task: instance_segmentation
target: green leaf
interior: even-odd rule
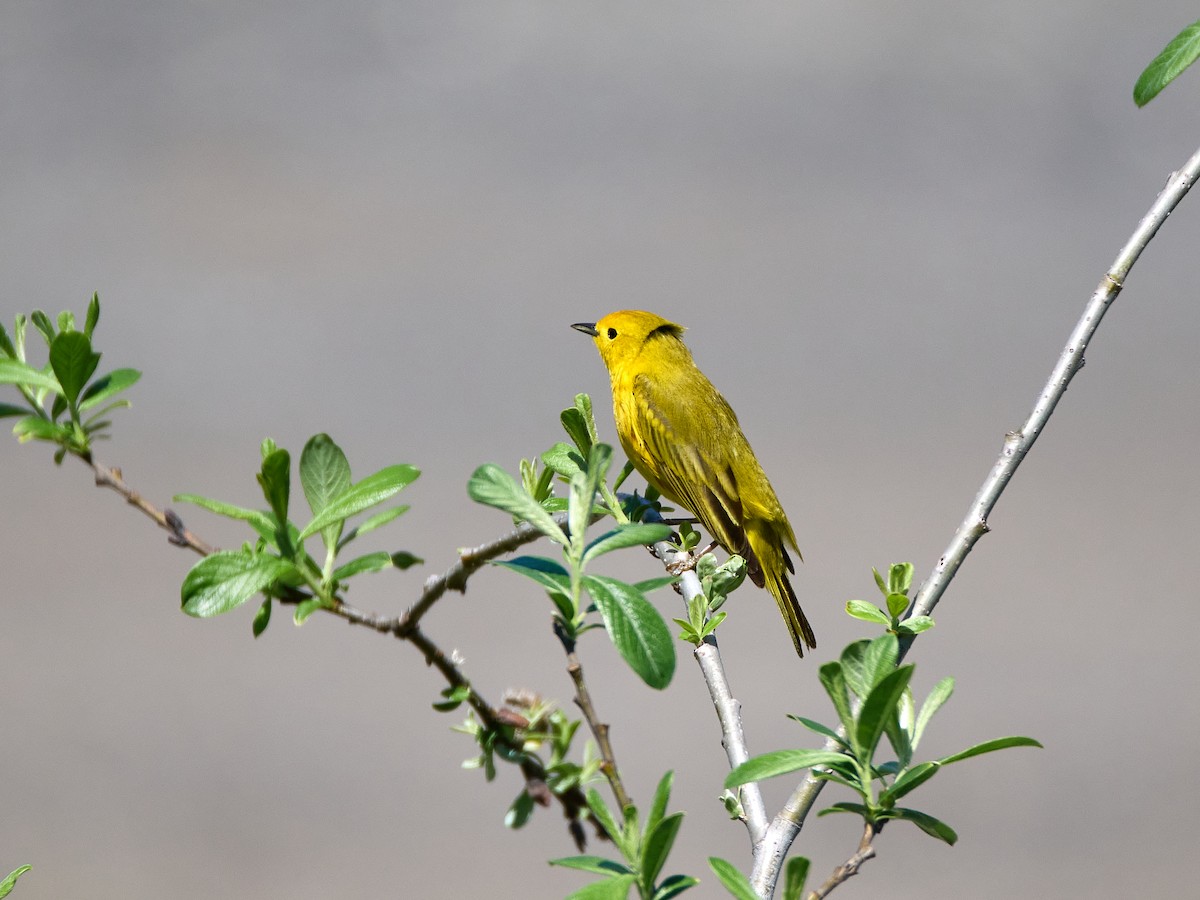
[[[321,597],[312,597],[298,603],[295,608],[293,615],[293,621],[298,626],[303,625],[315,612],[324,607],[325,603]]]
[[[1024,746],[1042,748],[1041,743],[1029,737],[1017,736],[1011,736],[987,741],[941,759],[937,762],[945,765],[1002,749]]]
[[[588,885],[567,896],[566,900],[626,900],[631,887],[636,883],[636,875],[616,875]]]
[[[30,412],[29,408],[5,403],[0,403],[0,418],[26,415]]]
[[[101,354],[93,352],[89,338],[81,332],[70,331],[61,333],[53,340],[49,352],[49,362],[68,402],[74,404],[88,380],[95,371]]]
[[[898,807],[885,813],[884,818],[899,819],[909,821],[917,825],[922,831],[951,845],[955,844],[958,838],[956,832],[948,825],[932,816],[917,810]]]
[[[865,649],[862,660],[863,666],[863,671],[868,683],[872,688],[895,669],[898,657],[898,640],[895,635],[888,633],[871,640]]]
[[[948,676],[937,683],[925,700],[917,716],[913,730],[912,745],[915,750],[921,739],[924,731],[932,717],[943,704],[952,696],[955,683],[953,677]]]
[[[21,443],[33,439],[56,441],[65,440],[69,433],[68,428],[35,415],[30,415],[17,421],[14,425],[12,431]]]
[[[937,762],[923,762],[906,771],[895,780],[892,785],[881,793],[879,801],[885,805],[890,805],[936,775],[942,766]]]
[[[888,587],[887,593],[907,594],[911,586],[914,569],[912,563],[898,563],[890,566],[889,570]]]
[[[593,540],[586,548],[582,561],[584,565],[593,559],[618,549],[636,546],[647,546],[667,538],[671,532],[670,527],[664,524],[650,524],[633,523],[623,524]]]
[[[832,661],[821,666],[819,670],[819,679],[831,700],[838,714],[840,722],[849,732],[854,726],[854,719],[851,708],[844,670],[840,661]]]
[[[343,520],[382,502],[404,488],[419,476],[420,471],[411,465],[401,464],[386,467],[361,480],[330,500],[321,513],[317,514],[300,533],[301,540],[337,521]]]
[[[588,455],[586,473],[573,476],[570,481],[568,516],[568,527],[572,542],[581,542],[591,518],[596,491],[603,480],[610,465],[612,452],[611,447],[605,444],[594,444]]]
[[[18,878],[33,868],[29,865],[23,865],[9,873],[3,880],[0,880],[0,898],[6,897],[13,889]]]
[[[1200,20],[1185,27],[1155,58],[1142,73],[1138,79],[1133,92],[1134,101],[1138,107],[1143,107],[1189,66],[1200,56]]]
[[[622,841],[624,830],[618,823],[613,814],[608,808],[600,794],[593,788],[589,788],[585,795],[589,809],[596,820],[617,846],[623,850]]]
[[[468,494],[476,502],[503,510],[521,521],[528,522],[552,540],[565,546],[569,542],[563,530],[543,507],[523,490],[509,474],[495,464],[484,464],[476,469],[468,483]]]
[[[568,479],[578,472],[584,471],[585,461],[576,448],[564,442],[558,442],[541,454],[541,459],[546,468]]]
[[[767,753],[752,757],[734,768],[726,777],[724,787],[731,788],[809,768],[843,764],[847,762],[846,754],[834,751],[803,749],[786,749]]]
[[[846,747],[846,740],[842,737],[834,730],[820,723],[805,717],[789,714],[788,717],[802,724],[811,730],[823,736],[834,740]]]
[[[857,756],[862,760],[870,759],[883,733],[888,717],[892,716],[912,676],[914,669],[913,665],[909,664],[896,669],[879,681],[862,702],[852,734]]]
[[[356,575],[366,572],[375,572],[390,568],[394,565],[392,555],[385,551],[378,551],[360,556],[335,569],[331,575],[332,581],[343,581]]]
[[[100,314],[100,306],[97,292],[94,292],[89,302],[86,314],[84,333],[90,340],[98,323]]]
[[[911,635],[919,634],[932,628],[935,624],[934,620],[929,616],[922,615],[911,617],[901,622],[897,629],[900,634]]]
[[[27,385],[33,388],[62,393],[63,389],[56,378],[52,375],[34,368],[25,363],[12,359],[0,359],[0,383]]]
[[[92,409],[110,397],[128,388],[137,382],[141,376],[141,371],[129,368],[121,368],[108,373],[90,384],[82,394],[78,408],[82,412]]]
[[[260,534],[265,533],[270,534],[276,529],[276,523],[269,513],[264,511],[245,508],[193,494],[178,494],[173,497],[173,502],[185,502],[190,503],[222,516],[250,523]]]
[[[75,320],[74,315],[70,310],[60,312],[57,318],[58,330],[62,333],[67,333],[75,330]]]
[[[866,806],[860,803],[845,801],[840,801],[818,812],[818,816],[821,817],[831,814],[838,813],[848,813],[861,816],[865,819],[870,818],[871,812]]]
[[[505,815],[504,822],[505,827],[516,830],[524,826],[532,816],[535,804],[532,797],[526,790],[522,790],[516,798]]]
[[[909,603],[909,599],[905,594],[899,593],[889,593],[886,598],[886,604],[888,612],[892,617],[899,617],[908,607]]]
[[[642,853],[640,870],[642,883],[648,887],[653,886],[665,864],[676,838],[684,817],[683,812],[677,812],[663,818],[652,828],[648,827],[646,836],[642,843]]]
[[[728,892],[738,900],[760,900],[759,896],[745,875],[728,862],[720,858],[710,856],[708,861],[711,868]]]
[[[403,570],[410,568],[411,566],[424,563],[424,559],[420,558],[409,552],[405,551],[398,551],[391,554],[391,562],[394,567]]]
[[[340,549],[356,538],[366,534],[389,523],[405,513],[410,509],[410,505],[401,505],[384,510],[369,517],[357,526],[344,533],[338,543],[338,549]]]
[[[590,454],[592,446],[598,441],[590,398],[587,394],[578,394],[575,398],[575,406],[562,412],[560,416],[560,420],[568,435],[580,452],[581,456],[586,457]]]
[[[681,894],[686,890],[700,883],[699,879],[687,875],[677,874],[668,877],[661,882],[652,896],[652,900],[671,900]]]
[[[653,830],[665,815],[673,782],[673,771],[667,771],[657,785],[652,804],[646,819],[646,832]]]
[[[4,326],[0,322],[0,354],[12,359],[21,360],[21,355],[13,342]]]
[[[266,499],[278,522],[287,522],[290,490],[290,454],[285,449],[275,449],[263,458],[260,473],[256,476]]]
[[[309,438],[302,451],[299,469],[301,484],[312,514],[316,516],[323,512],[331,501],[348,491],[352,484],[350,466],[343,451],[327,434],[321,433]],[[320,531],[326,547],[330,549],[336,548],[344,519],[338,519]]]
[[[632,874],[632,870],[619,862],[606,858],[593,855],[581,855],[550,860],[550,865],[581,870],[603,875],[626,874]]]
[[[263,554],[254,555],[243,551],[218,551],[195,564],[185,577],[181,591],[183,611],[189,615],[202,618],[214,616],[233,609],[286,576],[297,572],[291,563],[274,556]]]
[[[784,886],[782,900],[801,900],[811,861],[804,857],[792,857],[786,862],[784,874]]]
[[[517,572],[538,582],[549,594],[564,620],[570,621],[575,617],[576,613],[571,597],[570,576],[566,569],[554,560],[543,557],[523,556],[508,560],[496,560],[493,564]]]
[[[613,578],[595,575],[584,575],[583,584],[600,612],[611,639],[622,658],[647,685],[661,690],[671,682],[676,662],[673,642],[668,627],[660,614],[633,586]]]
[[[41,333],[49,348],[55,338],[55,328],[43,310],[34,310],[30,315],[30,320],[35,327]]]
[[[269,624],[272,608],[272,598],[265,598],[253,620],[252,627],[252,631],[253,637],[257,638],[265,631]]]
[[[883,625],[890,625],[890,620],[886,614],[876,606],[866,601],[858,600],[851,600],[847,602],[845,610],[848,615],[857,619]]]

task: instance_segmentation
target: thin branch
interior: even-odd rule
[[[567,670],[577,691],[574,701],[582,712],[586,721],[596,740],[602,759],[601,768],[609,783],[615,798],[623,813],[632,806],[632,801],[623,784],[609,735],[609,725],[600,720],[593,704],[586,682],[582,665],[572,645],[567,652]],[[566,647],[568,642],[556,626],[556,631]]]
[[[863,836],[858,849],[847,861],[837,867],[826,881],[817,889],[809,893],[808,900],[822,900],[838,886],[856,874],[864,863],[876,855],[872,845],[873,838],[878,833],[873,823],[865,823]]]
[[[160,509],[126,484],[120,468],[105,466],[94,461],[89,455],[78,457],[93,470],[97,487],[109,487],[125,498],[126,502],[136,507],[169,533],[168,541],[175,545],[191,549],[202,556],[207,556],[216,552],[216,548],[208,544],[189,531],[184,525],[181,518],[170,508]]]
[[[955,533],[954,538],[914,597],[910,615],[925,615],[931,613],[974,545],[988,530],[987,517],[1046,424],[1075,374],[1084,366],[1084,352],[1108,308],[1117,297],[1138,257],[1200,175],[1200,150],[1196,151],[1181,169],[1174,172],[1098,285],[1070,336],[1030,414],[1021,429],[1007,434],[1000,454]],[[760,896],[772,898],[785,855],[795,839],[825,782],[815,778],[810,771],[781,811],[773,819],[762,844],[756,850],[750,881]],[[904,659],[916,636],[901,639],[899,659]],[[831,739],[825,743],[825,749],[839,749]]]
[[[722,743],[731,769],[750,758],[741,716],[741,705],[734,697],[724,667],[715,635],[710,634],[693,654],[699,666],[717,714],[722,736]],[[752,846],[757,848],[767,830],[767,816],[761,788],[757,783],[749,783],[738,789]],[[668,540],[654,544],[653,551],[668,569],[685,561],[689,555],[677,550]],[[700,581],[694,570],[689,569],[683,573],[680,585],[686,611],[690,599],[702,593]],[[645,521],[657,521],[659,517],[647,513]]]

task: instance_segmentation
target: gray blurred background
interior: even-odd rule
[[[469,502],[464,482],[481,461],[515,467],[559,438],[557,414],[579,390],[595,396],[602,432],[612,440],[607,379],[591,343],[566,327],[620,308],[648,308],[686,324],[696,358],[733,404],[793,520],[806,560],[796,584],[821,642],[815,657],[798,663],[770,598],[749,589],[735,597],[720,639],[755,752],[810,742],[786,712],[831,719],[815,668],[869,629],[841,613],[848,598],[876,598],[869,568],[912,559],[923,578],[947,544],[1008,431],[1023,421],[1085,300],[1166,179],[1200,141],[1195,71],[1141,112],[1129,100],[1138,72],[1196,13],[1195,3],[801,3],[93,2],[10,0],[0,12],[0,312],[78,310],[100,291],[102,365],[145,371],[100,457],[156,502],[190,491],[254,506],[259,440],[268,435],[297,454],[309,434],[326,430],[347,450],[357,478],[394,461],[420,465],[409,514],[372,546],[414,551],[427,566],[354,584],[356,604],[395,614],[464,547],[503,533],[507,517]],[[34,898],[561,897],[586,881],[544,861],[573,851],[556,810],[514,834],[500,822],[520,783],[508,768],[492,784],[458,766],[473,750],[430,705],[443,685],[410,648],[320,616],[298,630],[281,614],[257,643],[249,634],[253,606],[201,623],[178,612],[178,584],[193,560],[73,461],[56,470],[47,446],[1,441],[0,870],[33,863],[14,896]],[[1195,268],[1200,198],[1191,197],[1149,248],[1092,346],[1087,363],[915,650],[917,695],[951,673],[959,686],[922,748],[935,757],[1004,733],[1038,736],[1047,749],[1008,751],[948,769],[912,799],[960,831],[951,849],[902,824],[889,828],[844,897],[1178,897],[1191,891],[1199,709],[1194,666],[1197,393]],[[748,863],[746,833],[716,803],[726,765],[706,691],[682,644],[677,679],[663,694],[644,690],[597,634],[581,650],[633,794],[645,802],[664,769],[677,770],[675,806],[689,813],[670,867],[705,879],[691,896],[720,897],[707,855]],[[426,619],[490,699],[520,685],[569,702],[570,688],[544,596],[510,572],[485,570]],[[853,820],[813,819],[798,846],[822,879],[858,842]],[[183,506],[185,521],[213,543],[235,547],[249,532]],[[631,551],[610,572],[652,578],[654,562]],[[773,808],[790,788],[781,780],[766,791]]]

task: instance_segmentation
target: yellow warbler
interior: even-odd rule
[[[787,624],[798,655],[803,656],[804,645],[815,648],[815,637],[786,574],[795,571],[786,549],[789,545],[800,557],[794,533],[776,495],[740,427],[735,412],[698,367],[680,337],[685,328],[646,311],[618,311],[592,323],[578,323],[571,327],[593,337],[610,375],[617,433],[624,451],[637,470],[670,501],[688,509],[723,548],[746,558],[750,580],[772,593]]]

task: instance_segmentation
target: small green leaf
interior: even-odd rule
[[[915,667],[910,664],[896,669],[879,681],[864,699],[860,707],[854,729],[851,733],[857,756],[861,759],[870,759],[883,733],[888,717],[895,714],[896,707],[911,679]]]
[[[424,559],[420,558],[409,552],[405,551],[398,551],[391,554],[391,561],[393,566],[402,570],[406,570],[412,566],[424,563]]]
[[[86,412],[116,394],[127,389],[138,381],[141,376],[141,371],[129,368],[121,368],[108,373],[91,383],[82,394],[78,408],[82,412]]]
[[[898,638],[892,634],[884,634],[870,641],[864,651],[862,659],[864,677],[868,686],[872,688],[895,669],[898,657]]]
[[[676,664],[674,646],[668,627],[660,614],[633,586],[613,578],[594,575],[584,575],[584,586],[599,610],[614,645],[622,657],[647,685],[662,690],[670,683]]]
[[[725,779],[724,786],[730,788],[809,768],[844,764],[848,758],[844,753],[833,751],[805,749],[786,749],[767,753],[755,756],[735,767]]]
[[[276,524],[269,513],[259,510],[254,510],[214,500],[196,494],[178,494],[173,497],[173,502],[185,502],[193,504],[219,515],[238,520],[249,522],[256,531],[269,533],[275,530]]]
[[[810,865],[809,859],[804,857],[792,857],[786,862],[784,874],[784,886],[782,900],[801,900]]]
[[[9,873],[3,880],[0,880],[0,898],[6,897],[13,889],[18,878],[33,868],[29,865],[23,865]]]
[[[516,798],[505,815],[504,822],[505,827],[516,830],[524,826],[532,816],[535,804],[532,797],[526,790],[522,790]]]
[[[26,407],[22,407],[5,403],[0,403],[0,418],[18,416],[22,416],[28,414],[30,410]]]
[[[295,567],[289,562],[267,554],[254,555],[243,551],[218,551],[195,564],[185,577],[181,590],[183,611],[189,615],[204,618],[230,611],[286,576],[296,572]]]
[[[871,818],[871,811],[864,805],[860,803],[845,801],[840,801],[818,812],[818,816],[821,817],[831,814],[838,813],[848,813],[861,816],[865,819]]]
[[[337,521],[343,520],[382,502],[400,491],[419,476],[419,470],[410,465],[399,464],[386,467],[356,483],[335,497],[330,498],[325,508],[310,521],[300,533],[301,540]]]
[[[468,494],[476,502],[503,510],[521,521],[528,522],[552,540],[565,546],[569,542],[563,530],[540,504],[520,488],[512,476],[494,464],[484,464],[476,469],[468,483]]]
[[[593,540],[586,548],[582,561],[583,565],[600,556],[618,549],[636,546],[647,546],[666,539],[671,533],[670,527],[664,524],[648,524],[633,523],[623,524]]]
[[[509,560],[495,560],[494,565],[510,569],[536,581],[547,591],[563,619],[569,622],[575,618],[576,613],[571,596],[570,575],[564,567],[554,560],[543,557],[522,556]]]
[[[401,505],[384,510],[369,517],[357,526],[344,533],[338,543],[339,550],[353,540],[389,523],[405,513],[410,509],[410,505]]]
[[[667,771],[657,785],[651,807],[647,815],[646,824],[647,832],[653,830],[665,815],[673,782],[673,771]]]
[[[909,603],[909,599],[904,593],[889,593],[886,598],[886,604],[888,612],[894,619],[903,614],[908,607]]]
[[[94,332],[95,328],[98,323],[100,314],[100,306],[97,292],[94,292],[89,302],[86,314],[84,330],[84,334],[90,339]]]
[[[941,759],[937,762],[945,765],[1009,747],[1020,747],[1024,746],[1042,748],[1041,743],[1029,737],[1017,736],[1011,736],[987,741]]]
[[[360,556],[342,565],[333,571],[331,577],[332,581],[343,581],[364,572],[375,572],[390,568],[394,565],[392,555],[385,551],[378,551]]]
[[[61,311],[57,317],[58,329],[61,333],[67,333],[75,330],[75,321],[73,312],[69,311]]]
[[[652,896],[652,900],[672,900],[688,889],[700,883],[699,879],[689,875],[676,874],[668,877],[661,882]]]
[[[294,623],[298,626],[302,625],[317,611],[325,606],[324,601],[319,597],[311,597],[297,604],[294,611],[293,618]]]
[[[728,892],[738,900],[760,900],[759,896],[745,875],[730,863],[720,858],[710,856],[708,861],[711,868]]]
[[[252,633],[255,638],[259,637],[266,629],[269,624],[272,608],[272,598],[265,598],[253,620],[252,627]]]
[[[96,370],[101,354],[93,352],[89,338],[81,332],[67,331],[55,337],[50,347],[49,360],[52,369],[62,388],[62,392],[70,404],[75,403],[88,380]]]
[[[838,714],[841,724],[849,731],[854,728],[854,719],[851,708],[845,674],[841,661],[832,661],[821,666],[819,670],[819,678]]]
[[[1134,89],[1133,96],[1137,106],[1142,107],[1152,100],[1172,81],[1195,61],[1200,54],[1200,20],[1185,27],[1155,58],[1140,75]]]
[[[21,360],[21,355],[1,322],[0,322],[0,354],[11,359]]]
[[[937,762],[923,762],[906,771],[895,780],[891,786],[881,793],[879,801],[885,805],[890,805],[936,775],[942,766]]]
[[[952,846],[957,842],[957,834],[950,826],[932,816],[917,810],[897,807],[884,814],[884,818],[899,819],[909,821],[913,823],[926,833],[943,841]]]
[[[564,900],[626,900],[630,890],[636,882],[636,875],[616,875],[588,885],[568,895]]]
[[[816,721],[801,716],[789,714],[788,717],[802,724],[811,730],[823,736],[834,740],[846,747],[846,740],[842,737],[834,730]]]
[[[12,431],[21,443],[34,439],[58,442],[66,440],[69,434],[69,427],[57,424],[34,414],[18,420],[14,425]]]
[[[876,606],[866,601],[858,600],[849,600],[846,605],[846,613],[854,618],[886,626],[890,624],[890,618]]]
[[[575,869],[604,875],[625,874],[632,874],[632,870],[621,863],[610,859],[593,855],[581,855],[550,860],[548,864],[562,867]]]
[[[900,623],[897,630],[900,634],[909,635],[914,635],[922,633],[934,627],[935,623],[931,617],[923,615],[910,617]]]
[[[684,817],[683,812],[677,812],[663,818],[653,827],[647,827],[647,832],[642,844],[642,853],[640,870],[643,883],[648,886],[652,886],[659,876],[673,846]]]
[[[624,830],[619,824],[599,793],[593,788],[589,788],[585,796],[589,809],[596,820],[618,847],[622,848],[622,839],[624,835]]]
[[[569,479],[573,475],[584,470],[585,463],[584,459],[576,448],[564,442],[558,442],[541,454],[541,460],[546,467],[557,474]]]
[[[62,394],[63,389],[55,377],[17,360],[11,359],[0,359],[0,383],[17,384],[23,384],[38,389],[42,389]]]
[[[887,584],[883,577],[877,569],[873,567],[872,570],[876,584],[882,595],[886,597],[889,592]]]
[[[594,444],[588,454],[586,473],[574,475],[570,481],[568,516],[569,533],[573,543],[578,546],[582,541],[592,515],[595,495],[600,484],[604,479],[611,462],[612,448],[605,444]]]
[[[287,521],[290,490],[290,454],[285,449],[275,449],[263,459],[260,473],[256,476],[266,500],[279,523]]]
[[[299,468],[301,484],[311,512],[315,516],[323,512],[331,501],[348,491],[352,484],[350,466],[344,452],[327,434],[320,433],[308,439],[302,451]],[[337,546],[342,519],[331,523],[321,533],[327,548]]]
[[[55,329],[45,312],[39,309],[33,311],[30,315],[30,320],[35,327],[41,334],[49,347],[55,338]]]
[[[912,563],[897,563],[889,567],[888,589],[887,593],[907,594],[911,586],[914,569]]]
[[[940,707],[952,696],[955,683],[953,677],[945,677],[937,683],[925,700],[917,716],[913,729],[912,745],[914,749],[917,747],[930,720]]]

